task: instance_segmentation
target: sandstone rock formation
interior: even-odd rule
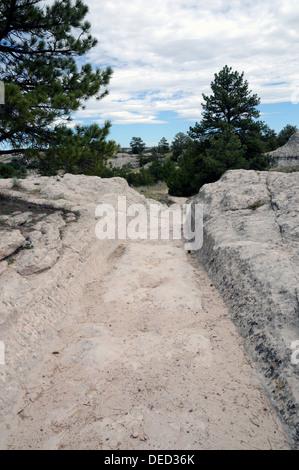
[[[118,153],[116,156],[108,161],[108,164],[112,164],[110,165],[115,168],[120,168],[126,165],[130,164],[133,168],[137,168],[139,167],[139,163],[138,156],[126,153]]]
[[[283,146],[279,148],[274,151],[267,153],[274,158],[274,166],[288,166],[295,165],[299,164],[299,129],[291,137],[287,143]]]
[[[24,246],[26,241],[19,230],[14,230],[12,231],[1,231],[0,244],[0,260],[2,260],[9,256],[15,252],[20,248]]]
[[[242,346],[240,337],[228,316],[227,309],[203,268],[199,266],[194,254],[184,251],[184,239],[121,239],[98,240],[95,236],[96,216],[95,209],[99,203],[107,203],[116,208],[119,196],[126,196],[127,204],[138,203],[147,210],[152,202],[131,189],[125,180],[66,175],[48,178],[31,177],[23,181],[21,190],[11,190],[12,181],[0,181],[1,232],[19,230],[26,244],[0,262],[0,340],[5,346],[5,363],[0,363],[0,449],[146,449],[289,449],[289,442],[275,413],[266,400],[253,366]],[[261,190],[260,197],[268,195]],[[237,188],[231,196],[236,198]]]
[[[68,431],[76,438],[72,445],[90,446],[90,438],[98,447],[100,434],[104,445],[119,443],[118,430],[126,431],[133,418],[144,424],[139,414],[150,415],[150,436],[164,435],[175,446],[182,434],[186,442],[207,448],[229,445],[239,448],[286,448],[284,437],[263,397],[253,368],[240,346],[241,341],[216,294],[205,273],[192,268],[183,249],[183,240],[163,240],[161,245],[145,239],[135,244],[128,240],[98,240],[95,235],[96,217],[95,210],[99,203],[108,203],[116,210],[119,196],[126,196],[127,204],[141,204],[148,209],[151,202],[130,188],[122,178],[102,179],[97,177],[67,174],[62,177],[29,177],[14,191],[11,180],[0,180],[0,342],[5,345],[5,364],[0,366],[0,448],[5,447],[7,434],[19,433],[20,448],[30,442],[31,447],[69,445]],[[247,171],[227,172],[218,183],[206,186],[200,191],[197,201],[204,203],[205,225],[204,246],[198,253],[231,309],[232,317],[246,341],[248,351],[256,362],[270,397],[291,431],[295,445],[298,408],[298,365],[292,363],[290,344],[299,338],[298,323],[298,174],[262,173]],[[147,399],[135,386],[139,380],[149,388]],[[129,415],[127,402],[121,403],[124,391],[133,399]],[[148,449],[148,442],[139,440],[138,445]],[[110,427],[109,442],[105,441],[108,423]],[[54,384],[55,370],[61,378]],[[45,426],[50,434],[41,436]],[[175,390],[180,381],[180,396]],[[139,398],[136,417],[136,392]],[[53,409],[47,409],[51,399]],[[126,443],[132,440],[130,431]],[[93,399],[95,408],[88,406]],[[107,414],[103,422],[103,409]],[[119,406],[123,407],[120,419]]]
[[[295,355],[293,348],[299,339],[299,173],[290,174],[237,170],[226,172],[218,182],[203,186],[193,204],[199,203],[204,205],[204,239],[203,246],[197,253],[198,259],[203,262],[212,279],[223,295],[230,309],[232,318],[244,338],[247,350],[256,363],[271,401],[278,410],[280,415],[291,431],[297,446],[299,445],[299,364],[292,360]]]
[[[127,196],[128,204],[137,203],[146,204],[146,199],[130,188],[124,179],[116,178],[102,180],[101,178],[67,174],[63,177],[47,177],[31,176],[21,182],[21,190],[12,190],[13,180],[0,180],[0,340],[5,346],[5,365],[0,367],[0,424],[3,417],[8,415],[26,374],[42,355],[46,344],[53,336],[54,326],[65,316],[73,302],[79,302],[74,291],[69,288],[75,283],[71,280],[78,278],[78,293],[80,289],[79,274],[85,261],[90,257],[94,259],[94,263],[101,264],[120,243],[116,240],[97,240],[95,234],[95,208],[102,202],[108,202],[116,207],[118,195]]]

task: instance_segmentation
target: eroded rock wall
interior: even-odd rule
[[[203,204],[204,216],[204,239],[203,246],[197,253],[198,259],[203,262],[211,278],[222,294],[230,310],[232,318],[243,337],[246,348],[255,362],[262,377],[265,389],[273,405],[275,406],[293,439],[297,448],[299,444],[299,424],[298,420],[299,408],[299,364],[294,363],[294,346],[299,338],[299,173],[290,174],[237,170],[229,171],[216,183],[203,186],[194,202]]]

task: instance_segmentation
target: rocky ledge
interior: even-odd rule
[[[229,171],[216,183],[203,186],[193,204],[203,204],[204,214],[204,236],[203,247],[196,253],[199,259],[205,266],[211,278],[222,294],[230,310],[232,318],[243,338],[248,353],[255,362],[270,400],[279,413],[297,449],[299,445],[299,360],[299,329],[299,173],[290,174],[237,170]]]
[[[79,303],[82,290],[97,266],[99,266],[115,251],[119,244],[118,240],[97,240],[95,233],[96,222],[95,211],[98,204],[110,202],[116,209],[119,196],[125,196],[128,204],[137,203],[146,204],[146,198],[130,188],[123,178],[102,179],[98,177],[66,174],[62,177],[49,177],[31,176],[17,183],[12,180],[0,180],[0,345],[5,345],[5,364],[0,363],[0,449],[1,447],[1,425],[4,418],[9,416],[29,371],[38,364],[56,335],[56,331],[62,318],[66,317]]]

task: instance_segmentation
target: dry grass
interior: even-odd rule
[[[271,167],[270,171],[279,172],[287,173],[298,172],[299,170],[299,164],[297,165],[283,166],[272,168]]]
[[[166,183],[164,182],[159,182],[152,186],[146,186],[134,187],[134,189],[144,196],[149,199],[153,199],[165,204],[169,205],[173,203],[169,198],[168,193],[168,188]]]

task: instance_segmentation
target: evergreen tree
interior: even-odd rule
[[[269,167],[271,158],[264,154],[275,147],[276,135],[265,123],[258,121],[259,112],[256,108],[261,100],[249,90],[248,84],[244,77],[244,73],[239,74],[226,65],[215,77],[211,85],[212,92],[211,96],[203,95],[204,101],[202,119],[200,123],[195,123],[194,127],[190,127],[188,134],[192,142],[178,159],[179,167],[175,175],[170,178],[169,183],[172,194],[184,195],[189,196],[196,193],[203,184],[215,181],[228,169],[247,169],[264,170]]]
[[[163,137],[159,142],[158,145],[158,150],[161,155],[164,155],[169,152],[169,144],[166,138]]]
[[[280,131],[277,137],[277,146],[279,147],[285,145],[293,134],[297,131],[297,126],[292,125],[288,124]]]
[[[213,93],[209,96],[202,94],[204,101],[202,105],[203,110],[201,124],[196,123],[195,126],[190,128],[189,135],[194,139],[202,138],[207,135],[210,136],[219,133],[225,124],[233,127],[236,132],[243,131],[252,125],[253,120],[259,117],[260,113],[255,107],[259,105],[260,100],[256,94],[252,94],[248,87],[248,83],[244,78],[244,72],[240,74],[236,71],[234,71],[226,65],[219,73],[214,75],[214,80],[211,84],[211,88]]]
[[[168,186],[170,195],[181,196],[191,196],[197,193],[200,187],[199,172],[203,157],[200,151],[199,144],[195,141],[193,141],[179,158],[178,161],[178,167],[174,168],[169,174],[166,181]]]
[[[175,135],[171,145],[172,155],[172,159],[176,162],[178,158],[189,145],[191,141],[191,138],[187,135],[182,132],[180,132]]]
[[[196,194],[202,185],[217,181],[225,171],[233,169],[249,169],[249,164],[245,157],[246,149],[235,132],[232,126],[225,125],[222,132],[216,136],[209,139],[209,147],[203,152],[200,151],[200,146],[196,141],[192,143],[179,159],[179,167],[175,174],[171,175],[167,182],[170,190],[170,194],[181,196],[190,196]]]
[[[226,125],[222,133],[216,137],[212,137],[210,140],[210,146],[206,151],[204,157],[201,162],[201,165],[199,169],[200,177],[203,183],[207,183],[215,181],[219,179],[225,171],[235,169],[249,169],[249,162],[245,159],[246,147],[241,142],[234,130],[232,126]]]
[[[37,157],[39,161],[38,166],[43,175],[51,175],[62,169],[70,173],[77,174],[96,175],[101,176],[106,166],[106,161],[114,156],[116,151],[120,148],[116,146],[115,141],[106,141],[111,126],[110,122],[106,122],[102,128],[95,124],[88,126],[76,126],[74,130],[66,127],[57,127],[55,130],[55,137],[47,152]]]
[[[132,149],[132,153],[136,155],[141,154],[142,154],[144,150],[146,145],[145,144],[140,137],[132,137],[130,144],[130,146]]]
[[[76,59],[81,57],[97,44],[97,40],[90,35],[90,25],[85,19],[89,8],[80,0],[57,0],[51,5],[44,5],[40,0],[0,0],[1,23],[0,28],[0,80],[5,83],[5,104],[0,107],[0,143],[2,147],[0,154],[25,152],[30,148],[30,155],[42,156],[48,154],[49,146],[56,145],[57,150],[62,150],[62,136],[66,137],[68,147],[70,135],[66,128],[59,128],[71,120],[73,113],[81,107],[91,96],[100,100],[108,93],[106,88],[109,83],[112,72],[111,68],[93,70],[91,65],[87,63],[79,68]],[[12,148],[5,151],[4,146]]]

